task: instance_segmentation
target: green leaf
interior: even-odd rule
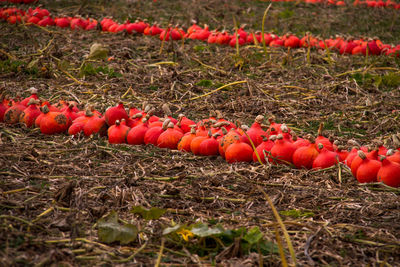
[[[138,232],[138,230],[136,226],[132,224],[125,224],[121,225],[118,221],[118,215],[116,211],[112,211],[109,215],[98,220],[97,224],[98,230],[98,235],[100,242],[107,243],[112,243],[118,241],[122,244],[127,244],[136,240]]]
[[[203,80],[202,80],[196,83],[197,86],[210,87],[213,85],[213,84],[211,80],[205,80],[207,79]]]
[[[162,234],[165,235],[169,235],[167,234],[173,233],[177,231],[183,227],[182,225],[178,224],[177,225],[169,227],[168,227],[164,229]]]
[[[106,47],[101,44],[97,43],[95,43],[91,45],[89,54],[88,59],[104,59],[108,57],[108,53],[109,51]]]
[[[35,67],[37,67],[39,60],[37,57],[36,59],[35,59],[28,63],[30,64],[27,65],[27,69],[31,69]]]
[[[140,215],[143,218],[147,220],[159,219],[166,211],[166,209],[156,208],[158,207],[153,207],[149,209],[147,209],[141,206],[135,206],[131,211],[132,213]]]
[[[207,224],[202,223],[198,223],[194,225],[193,225],[191,229],[191,232],[195,235],[199,236],[200,237],[208,237],[214,235],[220,234],[224,232],[225,231],[221,228],[223,227],[210,228]]]
[[[294,209],[290,210],[282,211],[279,212],[281,215],[288,216],[295,218],[300,218],[305,217],[305,218],[309,217],[313,217],[314,215],[314,213],[310,211],[304,210],[299,210]]]
[[[248,230],[248,231],[243,237],[244,240],[248,242],[248,243],[252,245],[257,243],[258,242],[263,238],[263,234],[262,233],[259,229],[260,228],[256,226]]]

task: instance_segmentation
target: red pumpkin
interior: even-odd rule
[[[400,187],[400,164],[395,162],[391,161],[384,157],[382,157],[382,166],[378,172],[377,175],[377,181],[383,182],[385,184],[392,187]]]
[[[205,136],[197,136],[191,141],[190,148],[191,152],[196,155],[200,155],[200,144],[209,137]]]
[[[185,134],[179,142],[177,148],[178,150],[183,151],[189,152],[191,151],[190,146],[192,141],[196,136],[195,129],[195,125],[192,125],[191,130],[188,134]]]
[[[331,141],[328,138],[324,137],[322,133],[323,129],[323,123],[320,123],[320,125],[318,131],[318,136],[315,140],[315,143],[318,144],[322,144],[324,148],[330,151],[333,151],[333,145]],[[321,152],[320,149],[319,152]]]
[[[200,143],[199,150],[200,155],[207,156],[211,156],[218,155],[219,153],[218,146],[219,148],[219,142],[217,141],[217,137],[220,135],[217,133],[214,135],[211,134],[211,130],[210,129],[208,138],[204,140]]]
[[[32,87],[29,90],[31,94],[32,95],[28,97],[23,100],[22,100],[20,104],[25,105],[23,106],[27,106],[30,104],[28,104],[30,100],[31,99],[38,100],[38,94],[37,96],[38,90],[36,88]]]
[[[67,131],[68,127],[69,120],[68,119],[65,115],[60,112],[52,111],[50,111],[46,104],[42,109],[43,115],[40,120],[39,124],[40,130],[43,134],[49,134],[47,135],[62,133]],[[35,125],[37,120],[41,115],[36,118]]]
[[[292,163],[292,159],[293,155],[296,150],[296,147],[291,142],[284,139],[282,134],[279,134],[275,143],[271,150],[271,155],[272,157],[271,161],[275,163],[282,163],[286,164],[288,163]]]
[[[152,144],[156,146],[157,144],[158,139],[161,134],[162,133],[166,130],[168,125],[170,121],[169,119],[166,119],[163,124],[162,127],[158,126],[157,126],[150,128],[150,125],[144,136],[144,143],[147,144]]]
[[[228,163],[241,162],[251,162],[252,160],[253,150],[251,146],[246,143],[240,141],[239,137],[235,136],[235,142],[228,146],[228,147],[225,152],[225,158]]]
[[[4,120],[4,115],[7,109],[8,109],[7,105],[6,103],[5,105],[6,101],[3,97],[4,96],[1,96],[0,101],[0,122],[3,122]]]
[[[296,150],[293,155],[293,164],[298,168],[302,168],[311,169],[313,166],[314,160],[318,157],[319,153],[314,142],[311,142],[308,146],[304,146],[297,149]]]
[[[102,117],[94,116],[94,115],[90,117],[84,125],[83,127],[83,131],[85,136],[89,136],[94,134],[98,134],[101,136],[106,136],[107,132],[107,125],[104,118]]]
[[[395,150],[392,149],[388,150],[387,155],[387,159],[393,162],[399,163],[400,165],[400,152],[399,150]]]
[[[125,121],[123,118],[122,121],[116,120],[114,125],[113,125],[109,127],[107,132],[108,134],[108,139],[109,143],[114,144],[119,144],[126,143],[126,137],[130,129],[127,125],[126,127]]]
[[[190,132],[191,128],[192,125],[196,125],[197,124],[193,121],[189,119],[183,114],[179,114],[178,119],[178,121],[177,126],[181,128],[184,133]]]
[[[147,119],[145,118],[142,122],[137,125],[130,130],[127,136],[127,143],[133,145],[138,145],[145,144],[144,141],[144,137],[148,129],[149,129]]]
[[[270,152],[275,143],[273,142],[276,140],[276,136],[274,135],[273,135],[268,138],[264,136],[263,138],[263,142],[259,145],[256,147],[256,151],[253,152],[253,160],[254,162],[258,162],[258,159],[256,153],[257,152],[260,158],[262,163],[266,163],[266,157],[269,159],[270,159]],[[266,156],[264,156],[264,152],[265,154]]]
[[[117,106],[108,108],[105,113],[105,120],[108,126],[114,125],[116,120],[122,121],[122,119],[127,120],[128,118],[128,114],[126,111],[122,102],[120,102]]]
[[[41,112],[37,106],[38,102],[33,98],[31,99],[30,99],[28,103],[28,107],[21,113],[19,120],[20,123],[25,125],[26,127],[30,128],[35,125],[34,124],[36,119],[41,113]]]
[[[7,109],[4,114],[4,122],[8,124],[15,124],[19,122],[20,115],[21,115],[24,110],[25,110],[26,106],[22,105],[19,101],[16,101],[13,105],[8,108]]]
[[[162,133],[160,135],[157,140],[157,146],[163,148],[176,149],[180,140],[182,139],[183,133],[179,131],[174,128],[174,123],[170,122],[169,121],[167,129]]]
[[[356,173],[356,179],[361,183],[377,182],[377,175],[382,165],[380,161],[372,159],[370,159],[361,151],[359,151],[358,154],[359,158],[363,159],[361,163],[358,167]]]
[[[319,143],[318,145],[319,153],[317,157],[314,160],[312,167],[314,169],[323,169],[328,168],[338,163],[339,159],[337,153],[334,152],[327,149],[322,145],[324,144]]]
[[[263,139],[262,136],[264,136],[268,137],[267,133],[263,130],[262,131],[261,125],[264,119],[264,116],[260,115],[258,115],[255,119],[255,121],[247,132],[246,132],[249,137],[252,141],[255,147],[262,143]]]

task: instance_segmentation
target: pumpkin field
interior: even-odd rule
[[[400,2],[396,0],[361,1],[313,0],[284,1],[274,0],[83,0],[0,0],[0,266],[400,266]]]

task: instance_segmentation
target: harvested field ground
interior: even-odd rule
[[[296,170],[282,165],[228,164],[220,157],[204,157],[146,146],[111,145],[103,138],[96,137],[44,136],[38,130],[0,124],[0,266],[77,266],[81,265],[110,266],[155,265],[162,249],[161,266],[201,265],[252,266],[282,266],[282,258],[276,250],[281,242],[288,263],[293,264],[282,230],[267,200],[268,195],[283,221],[293,245],[298,266],[400,266],[400,191],[380,184],[359,184],[345,167],[316,171]],[[325,135],[332,135],[344,145],[350,138],[371,146],[378,139],[384,140],[400,131],[400,60],[390,57],[342,56],[334,52],[311,50],[307,60],[307,49],[268,49],[267,57],[261,47],[240,47],[239,57],[235,49],[193,41],[166,43],[160,55],[160,39],[153,37],[18,26],[1,23],[0,31],[0,61],[0,89],[13,97],[18,93],[27,96],[26,89],[32,86],[39,88],[41,97],[55,102],[61,99],[78,101],[81,107],[91,105],[102,112],[122,99],[125,104],[140,107],[145,100],[157,107],[169,102],[174,115],[182,113],[195,121],[207,117],[210,110],[220,110],[229,119],[250,125],[257,115],[275,116],[277,121],[286,123],[301,136],[307,133],[316,134],[320,121],[325,123]],[[233,15],[239,23],[247,23],[250,29],[260,29],[262,14],[269,3],[258,1],[93,1],[81,7],[80,1],[39,1],[54,14],[75,15],[80,14],[98,18],[110,15],[121,21],[129,16],[156,20],[164,26],[170,21],[188,26],[193,17],[213,28],[233,28]],[[326,37],[339,32],[357,37],[378,35],[386,44],[400,42],[400,11],[348,7],[344,9],[291,3],[274,3],[265,27],[280,33],[291,31],[299,35],[307,31]],[[164,229],[174,224],[190,225],[197,222],[207,223],[211,227],[222,226],[226,229],[252,228],[257,225],[267,241],[273,243],[274,249],[262,256],[257,249],[248,254],[240,248],[240,237],[225,247],[197,238],[184,239],[161,235]],[[126,245],[101,243],[98,238],[97,221],[112,211],[116,211],[121,221],[135,224],[141,232],[136,240]],[[94,68],[103,67],[103,72],[86,69],[83,77],[79,77],[79,69],[91,45],[96,42],[107,45],[113,60],[89,62]],[[166,213],[156,220],[146,220],[131,212],[132,206],[166,208]],[[198,97],[223,85],[238,81],[248,81],[202,97]]]

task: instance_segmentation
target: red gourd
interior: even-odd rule
[[[8,108],[6,104],[5,103],[6,101],[3,96],[1,96],[0,101],[0,122],[3,122],[4,120],[4,115],[6,111]]]
[[[358,155],[360,159],[361,157],[362,161],[361,163],[357,169],[355,177],[361,183],[377,182],[377,175],[382,165],[380,161],[372,159],[370,159],[366,156],[364,152],[360,151],[359,150]]]
[[[192,153],[196,155],[200,155],[200,144],[209,137],[205,136],[196,136],[192,141],[190,145],[190,149]]]
[[[275,143],[271,150],[272,162],[277,163],[282,163],[286,164],[288,163],[292,163],[292,158],[296,148],[292,143],[284,139],[282,134],[279,134]]]
[[[389,149],[387,153],[387,159],[393,162],[399,163],[400,165],[400,151],[398,150]]]
[[[185,134],[179,142],[177,148],[178,150],[183,151],[189,152],[191,151],[190,146],[192,141],[196,136],[195,129],[195,125],[192,125],[190,132],[187,134]]]
[[[81,121],[80,122],[76,122],[72,123],[72,124],[68,129],[68,134],[71,135],[76,135],[83,131],[83,130],[85,123]]]
[[[68,108],[65,109],[61,112],[68,118],[69,122],[69,125],[71,125],[74,120],[79,117],[81,116],[79,115],[74,111],[74,107],[76,107],[72,104],[69,104]]]
[[[117,106],[111,107],[106,110],[105,115],[105,120],[108,126],[109,125],[110,126],[115,124],[115,121],[118,120],[121,122],[122,119],[128,120],[128,115],[126,111],[122,102],[120,102]]]
[[[333,151],[333,145],[331,141],[328,138],[324,137],[322,133],[324,124],[321,121],[318,131],[318,135],[316,139],[315,138],[315,143],[318,144],[322,144],[324,148],[330,151]],[[318,149],[320,153],[320,151],[317,146],[317,150]]]
[[[106,136],[107,132],[107,125],[105,121],[104,117],[100,117],[93,115],[92,114],[83,127],[83,131],[85,136],[89,136],[96,133],[100,135],[101,136]]]
[[[256,151],[253,152],[253,160],[254,162],[258,162],[257,154],[259,156],[262,163],[266,163],[266,156],[269,160],[270,159],[269,154],[271,150],[274,145],[274,141],[276,140],[276,136],[274,135],[273,135],[268,138],[264,136],[263,137],[263,142],[259,145],[256,147]],[[265,152],[265,156],[264,154]]]
[[[267,132],[270,135],[276,135],[280,133],[281,133],[281,125],[283,124],[276,123],[275,120],[275,116],[271,116],[268,120],[270,124],[269,128]]]
[[[52,105],[51,105],[49,101],[45,101],[41,103],[41,106],[44,107],[46,105],[50,112],[61,112],[60,109],[59,109],[56,107]]]
[[[217,133],[213,135],[212,135],[210,129],[208,138],[201,142],[199,147],[199,151],[200,155],[207,156],[211,156],[218,155],[219,153],[218,149],[219,143],[216,138],[220,135]]]
[[[134,127],[130,130],[127,136],[127,143],[133,145],[139,145],[144,144],[144,137],[146,133],[149,128],[148,125],[146,117],[141,123]]]
[[[216,124],[215,122],[214,127],[219,127],[219,128],[223,126],[229,131],[232,128],[236,128],[236,125],[233,123],[225,119],[224,118],[221,112],[222,111],[217,110],[215,111],[216,115]]]
[[[345,160],[345,164],[349,167],[351,167],[352,162],[357,155],[358,149],[359,151],[358,147],[353,147],[347,156]]]
[[[36,88],[32,87],[29,90],[31,94],[32,95],[22,100],[20,103],[21,104],[25,106],[26,106],[30,105],[28,104],[30,100],[31,99],[33,98],[34,100],[38,100],[38,94],[37,96],[38,90]]]
[[[261,136],[263,136],[261,135],[267,136],[267,134],[263,129],[262,131],[261,125],[264,119],[264,116],[260,115],[258,115],[255,119],[255,121],[247,132],[246,132],[249,137],[253,143],[255,147],[262,143],[263,140]]]
[[[378,172],[377,175],[377,181],[382,182],[387,185],[393,187],[400,187],[400,164],[395,162],[391,161],[384,157],[382,157],[382,166]]]
[[[235,142],[228,146],[228,147],[225,152],[225,158],[228,163],[241,162],[251,162],[252,160],[253,150],[249,144],[240,141],[239,137],[235,136],[235,138],[234,136]]]
[[[163,127],[157,126],[153,127],[148,129],[145,134],[144,139],[144,143],[147,144],[152,144],[156,146],[157,145],[157,141],[160,135],[166,130],[168,125],[170,121],[168,118],[167,120],[165,120],[162,126]]]
[[[318,146],[319,151],[319,155],[315,158],[312,167],[314,169],[323,169],[328,168],[338,163],[339,159],[337,153],[334,152],[327,149],[322,145],[324,144],[319,143]]]
[[[294,141],[293,144],[297,149],[301,147],[304,147],[310,145],[310,141],[309,140],[297,137],[297,139],[296,140],[292,140]]]
[[[174,124],[170,121],[169,123],[166,130],[162,133],[160,135],[157,140],[157,146],[161,148],[177,149],[177,147],[178,143],[183,136],[183,133],[179,131],[174,128]]]
[[[339,157],[339,161],[344,163],[347,158],[349,154],[349,151],[344,148],[344,147],[339,145],[335,151],[337,153]]]
[[[109,127],[107,132],[108,134],[108,139],[109,143],[113,144],[117,144],[126,143],[126,137],[130,129],[129,127],[125,125],[125,122],[123,118],[122,121],[116,120],[114,125],[113,125]]]
[[[129,117],[131,117],[137,114],[142,112],[141,110],[136,108],[136,107],[132,105],[132,106],[129,107]]]
[[[179,114],[178,119],[178,121],[177,126],[181,128],[184,133],[187,133],[191,131],[191,126],[196,124],[195,122],[189,119],[183,114]]]
[[[196,136],[203,136],[207,137],[208,133],[208,131],[206,127],[205,128],[205,124],[201,124],[200,127],[199,125],[196,131]],[[208,124],[211,121],[206,121],[208,122],[204,122]]]
[[[311,169],[313,165],[315,159],[318,157],[319,153],[316,147],[315,141],[312,138],[311,141],[309,145],[307,146],[303,146],[299,148],[294,152],[292,160],[294,165],[298,168],[302,168]]]
[[[209,118],[200,120],[197,124],[197,126],[198,128],[210,121],[216,121],[216,113],[213,109],[211,112],[210,110]],[[206,133],[207,135],[207,130]]]
[[[22,105],[19,101],[16,101],[13,105],[8,108],[7,109],[4,114],[4,122],[8,124],[15,124],[19,122],[20,115],[21,115],[24,110],[25,110],[26,106]],[[11,103],[10,101],[9,106]]]
[[[227,131],[226,130],[223,126],[221,129],[225,134],[224,135],[219,141],[219,152],[222,157],[225,158],[225,154],[226,150],[229,146],[230,145],[234,143],[237,136],[240,140],[240,135],[233,127],[229,132],[225,133]]]
[[[19,120],[20,123],[25,125],[26,127],[30,128],[35,125],[34,124],[36,119],[41,113],[41,112],[37,106],[38,102],[33,98],[31,99],[30,99],[28,103],[28,107],[21,113]]]
[[[68,128],[68,118],[63,114],[59,112],[51,111],[50,111],[46,104],[45,106],[42,107],[43,116],[40,120],[40,131],[44,134],[56,134],[66,132]],[[40,117],[38,116],[37,120]],[[35,123],[36,125],[36,120]]]

